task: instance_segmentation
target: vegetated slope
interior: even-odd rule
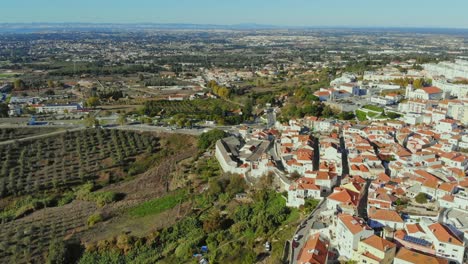
[[[19,139],[37,135],[49,133],[60,130],[60,128],[40,127],[24,127],[22,128],[0,128],[0,142]]]
[[[61,189],[76,185],[97,177],[98,173],[119,165],[123,164],[125,160],[146,150],[155,148],[157,143],[155,138],[132,132],[116,130],[90,129],[76,132],[66,132],[58,136],[0,146],[0,198],[9,195],[18,195],[53,189]]]
[[[128,232],[128,225],[118,225],[122,229],[113,228],[113,236],[95,236],[91,239],[82,239],[86,249],[80,260],[79,264],[102,263],[193,263],[199,260],[201,255],[212,263],[254,263],[258,260],[268,258],[265,263],[281,263],[284,244],[286,239],[291,237],[300,219],[299,210],[286,207],[286,202],[282,195],[273,191],[275,185],[272,177],[265,177],[259,180],[258,189],[250,189],[243,178],[238,175],[225,174],[221,172],[218,162],[209,152],[196,156],[186,165],[178,164],[184,172],[185,178],[172,179],[181,183],[178,189],[163,196],[124,210],[129,216],[126,221],[140,223],[166,216],[169,224],[156,226],[148,232]],[[266,252],[263,245],[266,240],[272,242],[273,248],[272,252]],[[237,199],[236,194],[247,192],[247,198]],[[185,205],[190,208],[179,215],[178,210]],[[200,247],[208,245],[208,252],[203,252]],[[171,215],[165,214],[171,211]]]
[[[0,224],[0,263],[45,263],[50,257],[51,249],[54,241],[62,245],[67,244],[68,250],[71,244],[79,247],[82,240],[87,240],[91,237],[100,236],[106,237],[108,232],[112,235],[112,227],[118,228],[120,223],[126,220],[120,217],[123,210],[160,196],[166,192],[165,183],[171,180],[168,177],[178,160],[185,159],[197,153],[193,137],[186,135],[167,135],[161,134],[155,135],[113,130],[90,130],[75,133],[83,136],[84,145],[96,148],[96,152],[88,151],[98,156],[98,160],[103,170],[112,158],[101,159],[99,155],[100,149],[98,134],[105,133],[101,135],[105,141],[103,146],[107,146],[115,154],[104,152],[118,160],[119,150],[122,146],[130,148],[132,140],[126,137],[135,137],[135,146],[138,150],[139,139],[143,144],[141,154],[127,162],[119,162],[111,167],[113,171],[124,168],[123,172],[126,179],[117,183],[111,182],[100,182],[107,187],[91,192],[96,195],[111,192],[122,194],[123,196],[119,201],[115,201],[100,207],[94,201],[82,200],[77,193],[80,188],[89,184],[87,179],[85,184],[80,184],[72,190],[62,190],[46,189],[46,195],[42,191],[27,196],[52,197],[57,196],[61,199],[68,194],[73,194],[74,200],[63,205],[59,202],[48,207],[37,210],[33,209],[28,215],[11,219]],[[105,222],[91,226],[86,223],[94,215],[101,215]],[[10,196],[0,200],[0,204],[7,205],[25,197]],[[157,143],[162,145],[155,151],[150,151],[147,146]],[[138,168],[135,178],[125,176],[130,174],[130,168]],[[75,136],[69,136],[74,139],[67,142],[76,147],[73,143],[77,140]],[[126,157],[126,153],[121,153],[122,157]],[[101,177],[93,181],[102,181]],[[31,146],[37,141],[30,141]],[[81,151],[86,152],[83,145]],[[172,217],[170,214],[165,221]],[[134,226],[130,225],[129,231]],[[118,229],[119,234],[123,229]],[[108,226],[113,223],[117,225]],[[87,163],[83,161],[83,166]]]
[[[160,116],[164,117],[183,116],[189,117],[196,120],[215,120],[222,119],[229,124],[237,124],[242,121],[242,115],[228,114],[228,113],[237,109],[239,109],[239,106],[223,100],[212,99],[203,100],[199,99],[193,100],[176,101],[160,100],[156,100],[146,101],[142,110],[144,114],[151,116]]]
[[[62,241],[66,236],[76,240],[78,234],[84,230],[87,217],[93,213],[96,209],[95,203],[80,201],[76,201],[72,203],[64,206],[44,209],[26,217],[5,223],[0,224],[0,263],[45,263],[43,258],[46,251],[52,241],[57,240]]]

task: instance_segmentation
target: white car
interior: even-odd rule
[[[271,249],[271,244],[267,241],[264,246],[265,246],[265,250],[268,251],[272,250]]]
[[[299,239],[299,234],[295,234],[293,239],[295,240],[293,241],[298,241]]]

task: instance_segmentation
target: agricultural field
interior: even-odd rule
[[[28,137],[44,134],[54,132],[60,130],[59,128],[34,127],[29,127],[27,128],[23,128],[19,129],[15,128],[0,128],[0,142],[5,141],[11,140],[15,140]]]
[[[90,129],[74,132],[65,132],[57,136],[38,139],[33,141],[18,142],[0,146],[0,197],[11,195],[20,195],[47,190],[61,190],[98,178],[105,171],[124,163],[127,159],[138,154],[155,149],[157,145],[155,138],[136,133],[113,130]]]
[[[216,99],[211,99],[203,100],[200,99],[196,100],[172,101],[164,100],[152,101],[148,101],[145,105],[145,111],[150,115],[156,115],[160,114],[169,116],[172,115],[184,113],[189,114],[203,114],[212,109],[219,107],[224,110],[233,110],[239,107],[238,106]]]
[[[0,79],[9,79],[14,77],[18,75],[19,74],[13,73],[0,73]]]
[[[183,116],[195,120],[217,120],[222,119],[228,123],[236,124],[242,121],[242,117],[231,112],[242,108],[238,105],[219,99],[210,99],[204,100],[198,99],[196,100],[172,101],[163,100],[147,101],[142,110],[142,114],[145,114],[149,116],[174,117]]]
[[[2,195],[0,199],[0,263],[46,263],[57,250],[56,246],[65,246],[75,254],[75,260],[81,253],[82,241],[96,238],[98,233],[103,238],[121,233],[123,227],[136,233],[146,234],[158,226],[163,226],[174,221],[173,215],[166,212],[185,196],[185,192],[167,190],[171,181],[171,171],[175,170],[179,161],[189,158],[197,153],[193,137],[184,135],[146,134],[117,130],[88,129],[74,132],[65,132],[58,135],[8,144],[0,146],[0,163]],[[176,210],[182,215],[189,209],[186,203]],[[150,215],[141,217],[141,213]],[[157,202],[157,207],[151,208]]]
[[[93,203],[80,202],[59,207],[51,208],[43,210],[21,219],[1,224],[0,227],[0,263],[44,263],[44,255],[53,240],[62,240],[65,236],[71,241],[75,241],[77,235],[86,229],[86,221],[83,221],[97,208]]]

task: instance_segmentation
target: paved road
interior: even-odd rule
[[[321,212],[326,206],[326,198],[321,201],[315,209],[313,210],[307,219],[303,221],[296,231],[294,235],[299,234],[299,240],[295,242],[292,238],[291,249],[291,255],[290,264],[296,264],[299,253],[301,249],[305,244],[309,236],[309,232],[316,221]]]
[[[357,206],[358,216],[366,221],[368,218],[367,208],[368,198],[368,192],[371,181],[369,178],[366,182],[364,189],[364,192],[362,196],[359,201],[358,208]]]
[[[120,126],[106,127],[106,129],[117,129],[124,130],[145,131],[155,132],[166,133],[171,133],[184,134],[193,135],[197,136],[201,134],[206,130],[210,130],[214,128],[193,129],[175,129],[171,130],[166,127],[153,126],[147,125],[122,125],[124,126]]]

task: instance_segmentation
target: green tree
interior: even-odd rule
[[[207,85],[208,88],[213,89],[216,85],[217,87],[217,85],[216,81],[212,80],[208,82]]]
[[[225,87],[222,87],[218,89],[218,95],[223,98],[225,98],[225,99],[229,97],[230,93],[230,90],[229,89]]]
[[[99,126],[99,122],[94,116],[88,115],[83,121],[85,126],[88,127],[90,127]]]
[[[95,214],[93,214],[88,217],[87,221],[87,225],[90,227],[94,226],[97,223],[103,221],[103,218],[101,214],[97,213]]]
[[[127,122],[127,115],[125,113],[121,113],[123,114],[120,114],[117,120],[117,123],[122,126],[126,124]]]
[[[67,263],[68,261],[68,254],[66,246],[64,242],[60,240],[56,239],[55,239],[50,243],[47,258],[47,264],[60,264]]]
[[[417,203],[424,204],[428,202],[427,196],[426,194],[421,192],[422,193],[418,193],[418,194],[415,198],[415,200]]]
[[[8,113],[9,109],[8,105],[4,103],[0,103],[0,117],[8,117]]]
[[[25,85],[24,81],[20,79],[18,79],[14,80],[14,84],[13,82],[14,88],[16,90],[23,90],[25,89]]]
[[[49,80],[48,79],[47,84],[49,88],[54,88],[55,86],[55,84],[53,80]]]
[[[417,89],[423,87],[424,80],[422,79],[415,79],[413,82],[413,88]]]
[[[242,110],[243,114],[247,117],[250,117],[252,114],[253,108],[253,104],[251,99],[249,99],[244,105],[243,112]]]
[[[199,149],[204,150],[205,150],[211,146],[218,140],[223,138],[227,135],[226,134],[224,131],[218,129],[214,129],[210,131],[202,134],[201,134],[198,140],[198,145]]]
[[[341,112],[338,116],[339,119],[344,120],[351,120],[355,118],[355,116],[353,112]]]
[[[86,103],[85,101],[86,106],[94,108],[99,105],[100,102],[98,97],[96,97],[92,96],[94,97],[89,97],[86,101]]]
[[[328,118],[333,116],[334,115],[334,111],[333,110],[330,106],[326,105],[323,109],[322,114],[323,117]]]

